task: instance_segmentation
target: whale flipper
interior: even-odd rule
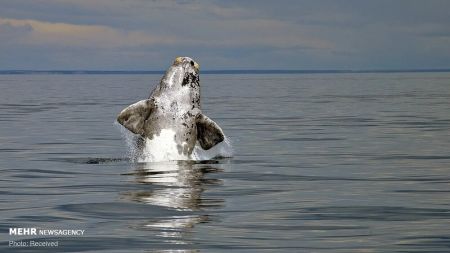
[[[201,147],[205,150],[207,150],[211,148],[224,140],[224,134],[222,130],[218,124],[206,116],[200,113],[196,118],[197,134],[197,139]]]
[[[122,110],[117,117],[117,121],[126,128],[132,132],[139,135],[144,136],[144,125],[146,120],[148,119],[155,108],[155,104],[153,99],[145,99],[147,100],[142,100],[131,105]]]

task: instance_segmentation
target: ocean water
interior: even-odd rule
[[[220,125],[232,142],[234,153],[232,158],[195,162],[183,161],[151,163],[134,163],[128,158],[129,150],[120,128],[114,121],[117,113],[126,106],[146,97],[161,77],[156,74],[111,75],[55,74],[0,75],[0,252],[348,252],[450,252],[450,73],[259,74],[210,74],[201,76],[203,112]],[[9,236],[9,227],[32,227],[44,229],[84,229],[84,236]],[[58,247],[9,247],[10,240],[58,241]]]

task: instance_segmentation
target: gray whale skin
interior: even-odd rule
[[[155,136],[159,136],[162,130],[169,129],[175,132],[174,140],[177,146],[178,153],[188,156],[191,155],[197,142],[206,151],[224,140],[224,134],[219,125],[202,113],[200,103],[200,91],[199,66],[195,61],[188,57],[177,57],[174,62],[169,68],[159,83],[153,90],[148,99],[137,102],[127,107],[121,111],[117,117],[117,121],[127,129],[133,133],[142,137],[138,142],[142,148],[147,139],[152,140]]]

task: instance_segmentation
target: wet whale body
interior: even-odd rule
[[[177,57],[174,62],[169,68],[159,83],[153,90],[148,99],[139,101],[127,107],[121,111],[117,117],[117,121],[127,129],[138,136],[138,146],[141,151],[148,148],[147,152],[163,152],[169,159],[175,157],[175,159],[190,159],[195,146],[198,145],[204,150],[208,150],[224,140],[225,136],[219,125],[202,113],[200,102],[200,92],[199,65],[192,59],[188,57]],[[175,153],[175,156],[167,153]]]

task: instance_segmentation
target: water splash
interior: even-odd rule
[[[135,135],[119,124],[115,121],[114,125],[119,128],[123,139],[124,139],[128,148],[127,156],[134,162],[158,162],[165,161],[188,160],[192,160],[197,161],[215,159],[213,158],[233,157],[233,151],[231,139],[225,136],[225,140],[212,148],[208,150],[203,150],[197,141],[193,152],[190,157],[179,153],[178,152],[177,144],[175,142],[175,131],[168,129],[163,129],[159,135],[154,137],[152,140],[147,139],[145,142],[141,141],[139,136]]]
[[[137,145],[139,137],[132,133],[116,121],[114,121],[113,124],[115,127],[119,129],[121,133],[122,139],[124,139],[127,146],[127,152],[126,156],[130,158],[132,162],[133,161],[137,161],[137,160],[141,153]]]
[[[192,156],[192,160],[209,160],[215,158],[223,158],[232,157],[233,155],[233,151],[232,142],[226,135],[224,140],[225,141],[223,141],[212,148],[208,150],[203,150],[198,142],[196,144],[194,148],[194,150],[191,156]]]

